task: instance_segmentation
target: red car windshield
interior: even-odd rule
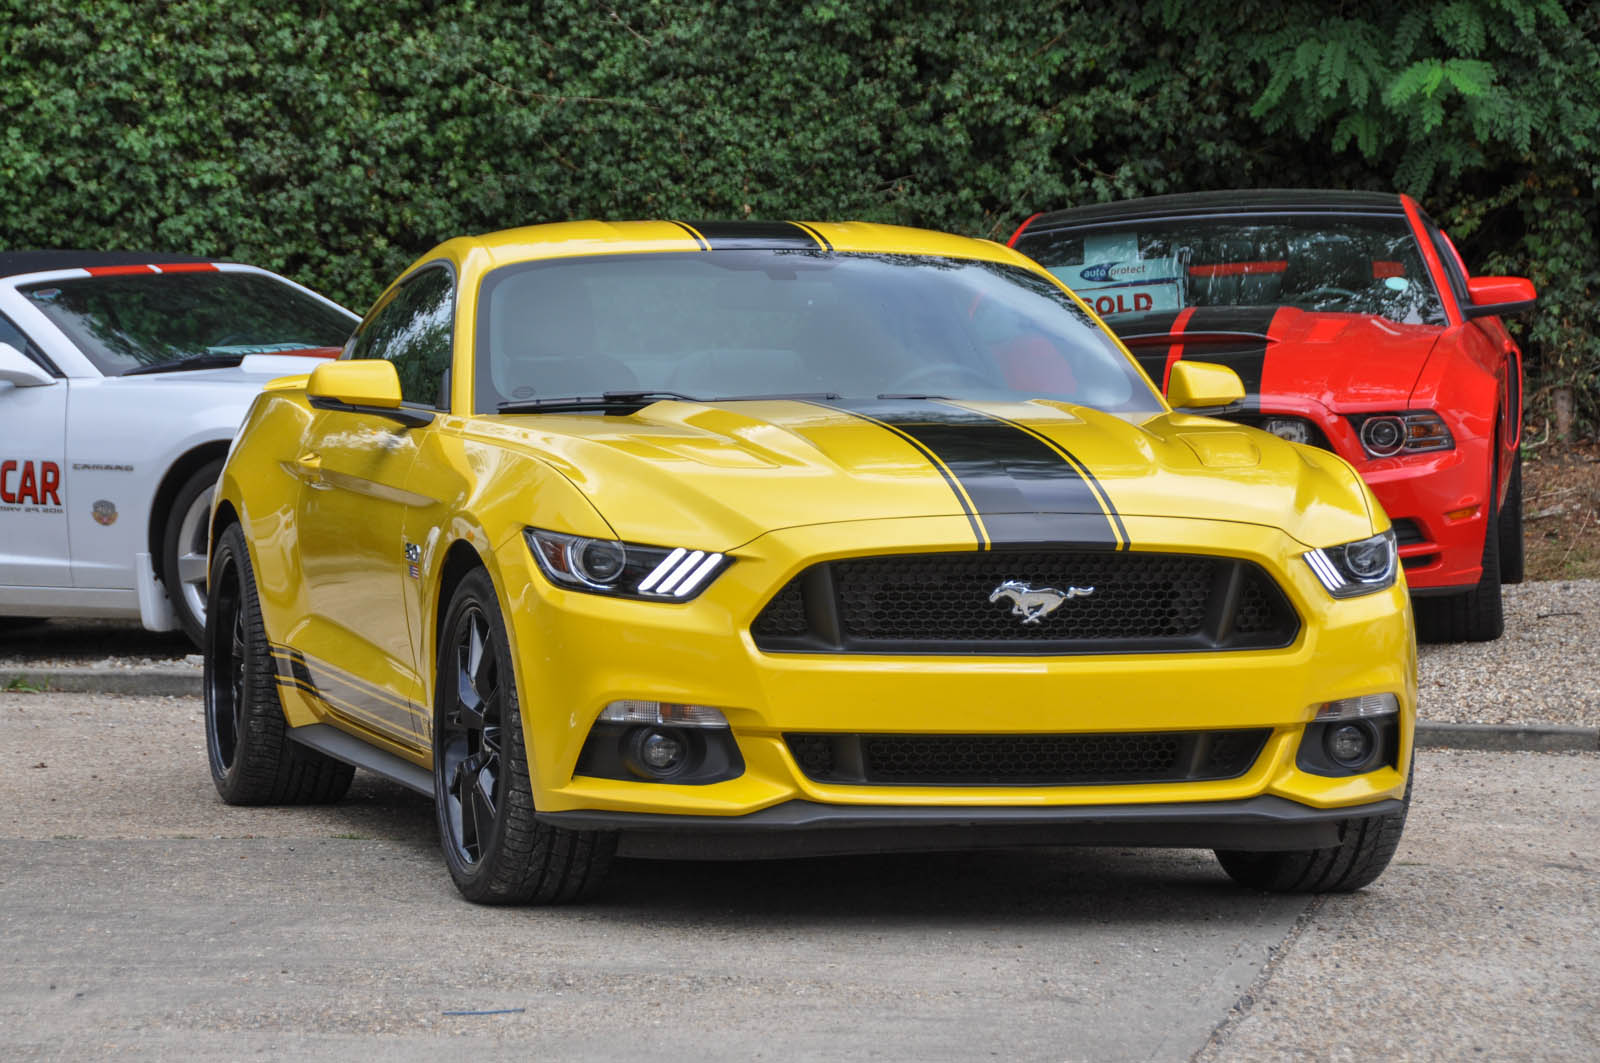
[[[135,274],[54,281],[24,286],[18,289],[108,377],[211,355],[220,363],[249,354],[344,345],[356,323],[343,312],[275,277],[249,272],[186,272],[162,274]]]
[[[1443,306],[1404,217],[1329,215],[1238,215],[1122,222],[1037,233],[1023,232],[1015,248],[1033,257],[1107,318],[1178,310],[1192,306],[1292,306],[1311,311],[1375,315],[1402,324],[1446,324]]]

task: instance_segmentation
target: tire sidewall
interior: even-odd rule
[[[222,630],[219,606],[231,580],[238,599],[236,609],[245,612],[247,639],[242,665],[244,672],[243,691],[249,691],[255,668],[248,642],[252,619],[248,613],[250,598],[246,588],[251,577],[247,552],[240,529],[234,524],[220,536],[212,555],[208,583],[207,613],[203,639],[204,659],[203,684],[208,760],[215,785],[225,798],[235,789],[240,768],[247,756],[250,731],[247,707],[239,707],[240,718],[230,764],[224,765],[218,736],[217,715],[223,708],[218,704],[216,683],[227,683],[227,677],[219,675],[219,640],[231,640],[231,632]]]
[[[479,568],[462,579],[452,596],[437,651],[433,710],[434,784],[435,808],[441,843],[447,865],[461,892],[470,898],[489,892],[500,875],[509,808],[519,788],[527,788],[525,747],[508,636],[495,592],[487,573]],[[454,657],[459,628],[467,612],[474,607],[485,616],[490,634],[487,649],[495,653],[505,699],[501,707],[502,757],[501,788],[494,824],[476,862],[468,863],[459,852],[450,819],[450,797],[444,768],[445,742],[443,726],[456,671]]]

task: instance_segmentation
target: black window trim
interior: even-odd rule
[[[20,336],[23,341],[20,351],[24,357],[29,359],[54,378],[63,380],[66,375],[44,352],[26,331],[19,326],[5,313],[0,312],[0,319]]]

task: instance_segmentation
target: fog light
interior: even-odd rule
[[[1351,723],[1328,729],[1324,739],[1325,749],[1332,760],[1344,767],[1355,767],[1365,762],[1371,755],[1375,747],[1375,735],[1370,726],[1360,723]]]
[[[637,777],[651,781],[668,781],[690,769],[692,760],[700,759],[692,755],[689,733],[666,728],[640,727],[628,731],[622,741],[623,761],[628,770]]]

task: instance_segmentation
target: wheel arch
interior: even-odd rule
[[[163,540],[171,506],[178,492],[193,473],[211,461],[225,459],[231,440],[224,438],[199,444],[184,453],[171,463],[164,474],[151,502],[147,532],[147,549],[150,553],[152,566],[158,579],[164,579]]]
[[[471,572],[478,569],[488,570],[488,566],[470,541],[458,538],[449,545],[440,566],[438,589],[434,601],[430,642],[425,648],[430,672],[437,658],[443,626],[450,602],[459,583]]]

